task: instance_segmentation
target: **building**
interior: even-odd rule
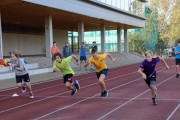
[[[69,35],[73,32],[77,32],[79,36],[75,39],[71,39],[70,41],[75,41],[76,39],[78,46],[84,39],[84,32],[91,31],[100,31],[97,33],[100,40],[101,53],[106,51],[105,44],[106,46],[106,36],[105,32],[109,30],[117,30],[117,51],[121,52],[122,45],[121,42],[121,32],[123,29],[124,39],[124,52],[128,52],[128,45],[127,30],[134,28],[141,28],[145,26],[145,18],[141,16],[134,13],[129,12],[130,4],[133,0],[1,0],[0,5],[0,57],[7,56],[10,51],[17,49],[21,51],[23,55],[44,55],[47,57],[51,57],[50,51],[53,41],[57,41],[58,45],[61,50],[65,42],[72,37]]]

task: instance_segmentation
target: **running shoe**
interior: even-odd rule
[[[33,93],[30,93],[30,98],[29,96],[30,99],[34,99],[34,97]]]
[[[102,97],[107,97],[108,96],[108,92],[106,91],[104,91],[104,96]]]
[[[104,92],[101,92],[101,97],[105,96],[104,95]]]
[[[152,103],[153,105],[157,105],[157,103],[156,98],[152,98]]]
[[[179,74],[177,74],[176,77],[177,79],[179,76]]]
[[[105,92],[102,92],[101,97],[107,97],[108,96],[108,92],[107,91],[103,91]]]
[[[22,93],[25,94],[26,92],[26,87],[23,86],[22,89]]]
[[[75,96],[75,95],[77,91],[77,89],[73,89],[71,93],[71,96]]]
[[[80,88],[80,86],[78,80],[74,80],[73,83],[77,90],[81,89]]]

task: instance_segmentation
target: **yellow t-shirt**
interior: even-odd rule
[[[93,64],[96,68],[96,71],[99,72],[104,69],[107,69],[108,68],[105,62],[105,58],[107,57],[107,54],[99,54],[98,57],[98,59],[95,59],[92,57],[89,58],[89,62]]]

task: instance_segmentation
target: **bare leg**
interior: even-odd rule
[[[17,83],[17,88],[18,86],[17,90],[17,94],[21,92],[19,92],[20,90],[21,88],[22,90],[23,85],[22,87],[22,83]]]
[[[153,85],[150,86],[152,98],[154,98],[155,97],[157,88]]]
[[[99,80],[100,86],[102,90],[102,91],[106,91],[106,86],[104,81],[105,77],[105,75],[103,74],[101,74]]]
[[[27,82],[25,83],[30,94],[31,92],[32,94],[32,89],[30,84],[31,83]]]
[[[176,65],[176,71],[178,75],[180,73],[179,70],[179,65]]]
[[[65,84],[68,89],[71,90],[73,89],[73,85],[72,87],[73,84],[69,82],[65,82],[67,83]]]

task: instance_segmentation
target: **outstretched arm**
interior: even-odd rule
[[[88,59],[87,63],[85,63],[84,67],[87,67],[90,63],[90,61]]]
[[[75,57],[77,56],[73,54],[71,55],[73,59],[77,62],[78,65],[79,63],[79,61],[77,57]]]
[[[161,57],[159,55],[160,60],[163,62],[167,69],[169,69],[169,67],[165,60]]]
[[[115,58],[111,55],[112,54],[106,53],[109,58],[110,58],[112,62],[115,62]]]

